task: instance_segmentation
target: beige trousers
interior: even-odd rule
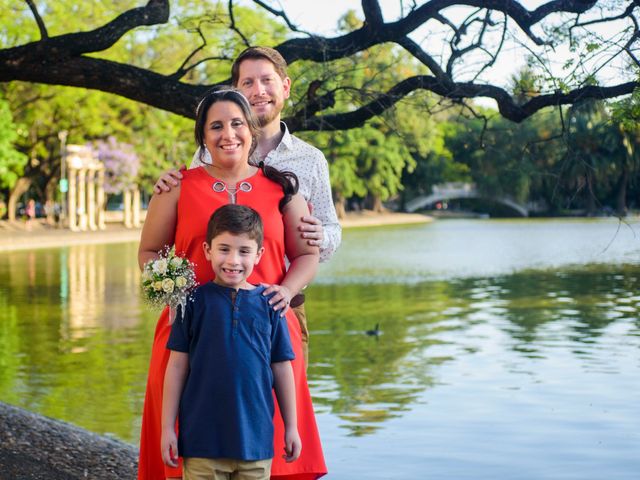
[[[183,476],[183,480],[269,480],[272,460],[270,459],[254,461],[245,461],[230,459],[218,459],[190,457],[184,459]]]

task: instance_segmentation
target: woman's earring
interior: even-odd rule
[[[206,145],[204,147],[204,153],[202,161],[206,164],[208,165],[212,165],[213,163],[212,157]]]

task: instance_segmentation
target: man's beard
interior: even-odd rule
[[[275,112],[273,111],[266,114],[258,115],[257,118],[258,124],[260,128],[262,128],[269,124],[276,118],[279,113],[280,112]]]
[[[279,102],[275,100],[272,108],[265,113],[256,115],[259,127],[262,128],[269,124],[277,118],[280,114],[284,106],[284,102]]]

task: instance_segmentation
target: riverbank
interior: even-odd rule
[[[67,423],[52,419],[0,402],[0,478],[27,480],[97,480],[132,479],[136,477],[138,451],[134,446],[106,437],[95,434]]]
[[[84,244],[118,243],[139,241],[141,229],[137,228],[127,229],[120,223],[107,223],[107,230],[97,231],[74,232],[49,226],[43,221],[37,220],[30,224],[23,221],[10,222],[6,221],[0,221],[0,252],[42,248],[52,248]],[[424,223],[434,220],[432,218],[421,214],[398,213],[392,212],[376,213],[369,211],[349,213],[341,222],[342,228],[371,227],[376,226]]]

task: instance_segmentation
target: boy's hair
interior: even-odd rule
[[[241,62],[248,59],[263,59],[272,63],[277,74],[284,80],[287,76],[287,71],[286,73],[287,64],[285,60],[279,52],[273,48],[256,46],[257,47],[250,47],[241,52],[234,61],[231,68],[232,74],[232,85],[237,86],[239,79],[239,71]]]
[[[210,217],[207,228],[206,241],[209,245],[214,238],[223,233],[227,232],[236,235],[245,234],[251,239],[257,241],[258,249],[262,247],[263,239],[263,225],[260,215],[253,209],[244,205],[232,204],[227,204],[217,209]]]

